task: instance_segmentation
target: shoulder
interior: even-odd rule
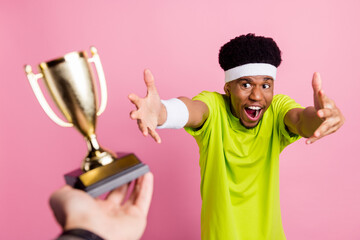
[[[302,108],[302,106],[295,101],[295,100],[288,96],[283,94],[278,94],[273,97],[273,100],[271,104],[272,107],[275,112],[284,110],[287,111],[293,108]]]
[[[203,91],[202,92],[195,96],[194,98],[218,98],[222,96],[223,95],[217,92]]]
[[[279,103],[290,100],[292,100],[288,95],[280,94],[276,94],[273,98],[273,102],[274,104]]]
[[[224,95],[217,92],[204,91],[194,97],[193,100],[196,100],[201,101],[208,105],[209,108],[211,108],[216,105],[225,101],[224,99]]]

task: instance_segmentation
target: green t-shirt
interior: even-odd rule
[[[302,107],[286,95],[275,95],[270,106],[257,126],[247,130],[231,112],[228,98],[218,93],[204,91],[192,99],[199,100],[207,104],[209,111],[209,117],[200,129],[184,128],[187,132],[194,136],[199,146],[200,158],[199,162],[201,170],[201,195],[202,199],[201,222],[201,239],[227,240],[236,239],[243,240],[272,239],[277,240],[286,239],[282,227],[279,196],[279,154],[286,146],[300,138],[300,136],[291,134],[285,129],[284,116],[290,109]]]

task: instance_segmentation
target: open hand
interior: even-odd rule
[[[314,94],[314,106],[317,112],[318,117],[320,117],[323,121],[321,125],[315,130],[312,136],[307,139],[306,143],[309,144],[313,143],[321,138],[334,132],[338,130],[344,123],[345,119],[340,110],[335,104],[335,102],[326,96],[322,87],[322,83],[321,79],[320,74],[316,72],[313,76],[312,83],[313,90]]]
[[[150,134],[157,143],[161,143],[161,139],[155,129],[159,124],[165,121],[161,117],[161,112],[164,107],[160,100],[160,97],[155,86],[154,78],[150,70],[146,69],[144,72],[144,79],[147,89],[147,94],[145,98],[141,98],[134,94],[130,94],[128,97],[131,102],[136,106],[137,110],[131,111],[130,115],[131,119],[137,120],[137,123],[140,131],[146,136]]]
[[[74,189],[67,185],[56,191],[50,196],[50,205],[57,220],[64,230],[68,230],[76,228],[80,228],[88,230],[96,234],[105,239],[140,239],[145,229],[147,216],[151,200],[153,189],[153,177],[152,173],[148,173],[138,179],[132,193],[127,201],[123,203],[125,197],[127,192],[128,185],[126,184],[115,190],[110,193],[105,200],[95,199],[86,193],[80,190]]]

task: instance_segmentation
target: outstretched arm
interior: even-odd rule
[[[144,81],[147,88],[147,93],[146,97],[142,98],[133,93],[128,96],[129,100],[136,106],[136,110],[131,111],[130,115],[131,119],[136,120],[140,131],[146,136],[150,134],[157,143],[161,143],[161,139],[159,135],[156,131],[156,127],[163,125],[167,118],[167,112],[165,106],[161,102],[160,97],[157,91],[154,78],[150,70],[146,69],[144,72]],[[208,116],[209,112],[208,108],[206,104],[200,101],[194,101],[186,97],[178,97],[186,106],[189,113],[189,118],[185,126],[186,127],[198,128],[204,123]]]
[[[300,109],[298,108],[290,110],[286,115],[284,120],[286,125],[291,132],[302,136],[309,139],[305,142],[309,144],[313,143],[321,138],[334,132],[338,130],[344,123],[345,119],[340,110],[335,104],[335,102],[327,97],[324,92],[322,88],[322,82],[319,73],[314,73],[313,77],[312,84],[314,95],[314,106],[311,106],[304,109]]]

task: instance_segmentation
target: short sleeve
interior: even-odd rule
[[[213,92],[204,91],[192,98],[192,100],[196,100],[204,102],[208,107],[209,111],[209,116],[201,127],[201,128],[196,129],[187,127],[185,129],[189,134],[195,137],[201,135],[209,126],[212,121],[214,112],[214,109],[216,105],[216,97],[214,92]]]
[[[295,102],[296,101],[290,98],[291,97],[284,95],[280,94],[274,96],[272,104],[273,106],[275,115],[277,116],[277,120],[281,136],[281,147],[282,149],[288,145],[300,139],[301,137],[300,135],[294,134],[288,131],[284,121],[285,117],[285,116],[289,110],[296,108],[304,108],[299,104]]]

